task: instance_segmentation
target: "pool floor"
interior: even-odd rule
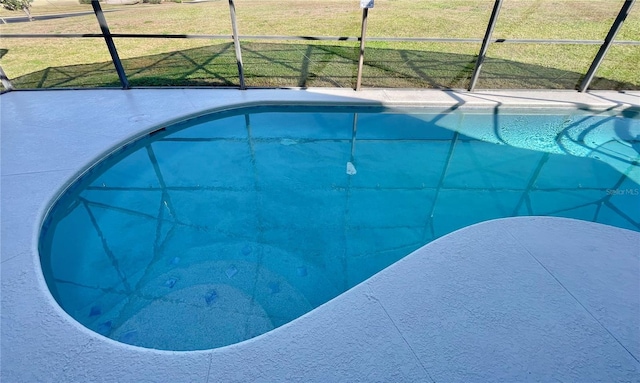
[[[449,111],[437,114],[421,109],[400,111],[360,107],[271,106],[250,108],[202,116],[153,134],[97,165],[58,202],[44,226],[40,249],[44,273],[51,291],[64,310],[85,326],[109,338],[132,345],[163,350],[199,350],[216,348],[250,339],[284,325],[328,301],[437,238],[478,222],[513,216],[555,216],[580,219],[640,231],[640,154],[634,147],[633,137],[640,136],[640,118],[612,113],[589,113],[573,110]]]

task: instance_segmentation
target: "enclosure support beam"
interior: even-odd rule
[[[100,5],[98,0],[92,0],[91,3],[95,14],[97,18],[104,38],[113,62],[123,89],[129,89],[129,84],[128,80],[111,35],[107,23]]]
[[[364,60],[365,40],[366,31],[367,25],[368,12],[368,8],[363,8],[362,24],[361,31],[360,41],[359,60],[358,64],[356,85],[355,89],[356,91],[360,90],[362,77],[363,64]]]
[[[0,68],[0,79],[2,84],[6,90],[7,91],[11,91],[15,90],[15,89],[3,70],[1,66]]]
[[[243,66],[241,50],[239,39],[237,23],[235,7],[234,0],[229,0],[230,14],[232,26],[232,31],[234,43],[237,64],[239,77],[240,89],[246,89],[245,83]]]
[[[494,5],[487,28],[481,47],[471,79],[470,84],[468,90],[473,91],[476,85],[490,42],[491,38],[501,7],[503,0],[495,0]]]
[[[598,52],[595,57],[579,88],[579,92],[586,92],[595,74],[614,40],[616,35],[622,26],[636,0],[626,0],[622,7]]]

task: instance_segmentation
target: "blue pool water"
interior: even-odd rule
[[[572,110],[546,112],[420,111],[391,111],[378,108],[282,106],[241,109],[200,117],[161,129],[126,146],[85,173],[55,203],[44,222],[40,242],[41,267],[52,294],[62,308],[85,327],[118,341],[143,347],[168,350],[192,350],[216,348],[245,340],[272,330],[312,310],[436,238],[466,226],[489,219],[527,215],[563,216],[640,231],[640,118],[633,110],[620,114],[593,114]]]

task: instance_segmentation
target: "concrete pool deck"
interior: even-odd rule
[[[640,381],[640,233],[594,223],[551,217],[522,217],[491,221],[468,227],[434,241],[352,289],[290,323],[248,341],[213,350],[185,352],[154,351],[121,344],[89,331],[66,314],[51,297],[40,271],[37,247],[40,225],[54,197],[89,165],[130,139],[190,115],[241,104],[286,103],[341,103],[448,108],[588,108],[598,111],[640,108],[640,92],[616,92],[528,91],[474,92],[378,90],[355,91],[340,89],[268,90],[141,89],[124,91],[110,90],[12,92],[0,95],[1,119],[1,335],[1,382],[97,382],[360,381],[459,382],[516,381]]]

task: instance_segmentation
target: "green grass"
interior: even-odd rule
[[[71,39],[20,39],[3,37],[0,41],[0,65],[18,88],[119,86],[104,40],[97,38]],[[121,39],[115,41],[132,86],[176,85],[235,86],[239,83],[231,40],[181,39]],[[248,86],[335,86],[352,87],[355,82],[358,43],[327,41],[263,41],[242,41],[246,81]],[[463,88],[467,86],[479,47],[476,43],[369,42],[366,50],[363,87],[410,87]],[[478,88],[534,88],[575,89],[599,48],[593,45],[492,44]],[[505,0],[494,34],[498,38],[582,39],[603,40],[624,0]],[[370,12],[367,36],[372,37],[435,37],[482,38],[494,0],[378,0]],[[361,13],[357,1],[333,0],[237,0],[236,5],[240,35],[341,36],[359,36]],[[231,35],[228,2],[220,0],[195,4],[164,3],[159,5],[102,6],[116,10],[105,14],[112,33],[193,34]],[[614,46],[598,72],[592,87],[611,89],[640,89],[640,76],[637,68],[640,61],[640,46]],[[95,17],[89,15],[60,19],[0,25],[0,33],[100,33]],[[640,41],[640,6],[636,5],[617,39]],[[89,10],[91,6],[58,2],[53,5],[34,5],[33,14]]]

